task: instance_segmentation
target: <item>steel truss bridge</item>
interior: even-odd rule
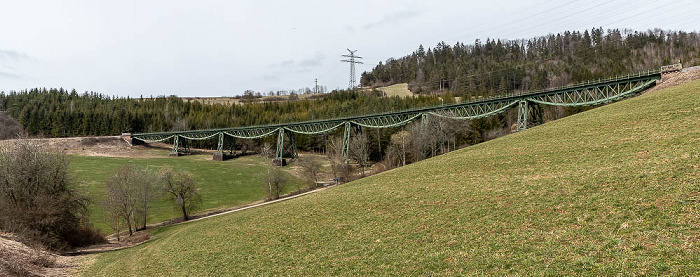
[[[259,126],[238,127],[215,129],[132,134],[132,139],[148,143],[173,141],[172,155],[189,152],[189,140],[200,140],[218,139],[217,151],[214,155],[214,160],[222,160],[225,142],[227,139],[232,150],[232,139],[257,139],[277,135],[276,157],[281,160],[285,153],[291,153],[293,158],[297,158],[294,134],[317,135],[331,132],[340,128],[344,129],[342,152],[347,159],[350,137],[354,128],[390,128],[402,126],[416,120],[427,122],[427,117],[435,117],[462,120],[471,120],[495,115],[517,107],[518,111],[517,131],[525,130],[533,124],[541,122],[541,105],[560,106],[588,106],[604,104],[620,100],[634,95],[656,84],[661,78],[661,71],[649,71],[576,84],[563,87],[518,94],[503,95],[459,104],[447,105],[368,115],[330,119]],[[285,133],[290,140],[289,147],[285,152],[284,145]]]

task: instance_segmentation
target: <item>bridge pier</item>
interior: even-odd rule
[[[279,166],[286,166],[286,160],[284,157],[287,152],[292,159],[298,159],[298,153],[294,133],[290,132],[288,133],[289,141],[289,148],[285,149],[284,139],[285,135],[284,128],[280,128],[278,132],[277,146],[276,151],[275,158],[272,163]]]
[[[178,135],[174,135],[173,140],[173,149],[169,156],[180,156],[184,154],[188,154],[190,153],[190,149],[189,142],[188,140]],[[181,148],[184,148],[184,150],[180,152]]]
[[[524,99],[518,102],[518,112],[517,131],[522,131],[527,129],[529,125],[535,126],[542,123],[542,110],[539,104],[531,103]]]
[[[517,131],[522,131],[526,129],[527,129],[528,115],[528,102],[525,100],[520,100],[518,104],[518,110]]]
[[[351,124],[350,122],[346,122],[344,128],[344,132],[342,144],[342,154],[345,159],[346,163],[349,159],[349,149],[350,139],[351,133],[350,135],[351,129]]]

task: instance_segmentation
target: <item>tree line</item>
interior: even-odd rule
[[[28,134],[56,137],[115,135],[125,132],[134,133],[260,125],[310,120],[375,113],[436,105],[440,103],[440,98],[433,96],[425,96],[410,98],[391,98],[377,97],[375,93],[367,93],[359,91],[337,91],[315,99],[305,100],[269,101],[237,105],[203,104],[197,101],[184,100],[175,96],[163,96],[147,98],[116,98],[93,92],[77,93],[75,90],[36,88],[22,91],[0,92],[0,111],[4,111],[21,123]]]
[[[512,40],[488,39],[484,42],[478,39],[472,44],[456,43],[453,47],[441,41],[434,48],[425,50],[422,44],[410,55],[380,63],[371,70],[362,74],[361,79],[362,86],[384,86],[399,83],[409,83],[409,89],[415,93],[450,93],[456,96],[471,97],[541,89],[612,76],[653,69],[658,69],[662,66],[682,61],[686,65],[700,65],[700,35],[696,32],[652,30],[642,32],[625,29],[615,29],[604,31],[601,27],[583,31],[569,31],[530,39]]]

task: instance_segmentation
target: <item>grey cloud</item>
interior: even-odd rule
[[[278,63],[270,64],[269,67],[289,67],[294,65],[296,63],[292,60],[288,60]]]
[[[399,21],[409,19],[417,16],[421,14],[421,10],[403,10],[405,11],[400,11],[385,15],[383,18],[378,21],[363,25],[363,28],[368,29],[381,26],[395,21]]]
[[[262,78],[263,80],[270,81],[278,81],[281,79],[276,75],[263,75]]]
[[[29,57],[26,55],[13,50],[0,50],[0,60],[9,60],[16,61],[25,60],[29,60]]]
[[[302,61],[297,62],[293,60],[287,60],[280,63],[271,64],[269,67],[273,67],[274,68],[279,67],[283,67],[287,70],[298,72],[308,72],[311,68],[316,67],[321,65],[326,56],[319,52],[313,56],[313,57],[301,60]]]
[[[304,68],[311,67],[315,67],[321,65],[322,61],[326,58],[325,57],[324,55],[320,53],[316,53],[316,55],[312,58],[306,59],[299,62],[299,66]]]
[[[18,75],[12,74],[13,73],[0,72],[0,79],[21,79],[22,77]]]

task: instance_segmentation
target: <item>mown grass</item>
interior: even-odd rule
[[[90,209],[90,218],[94,225],[106,233],[113,233],[104,220],[105,212],[98,206],[104,195],[105,182],[115,173],[117,169],[125,164],[152,167],[158,171],[164,167],[169,167],[186,170],[195,176],[202,202],[197,211],[227,208],[263,200],[265,193],[260,184],[260,173],[264,171],[263,160],[256,156],[247,156],[220,162],[211,160],[211,155],[193,155],[177,157],[151,158],[124,158],[96,157],[72,155],[70,159],[74,178],[80,189],[87,193],[91,200]],[[153,204],[148,223],[157,223],[182,216],[165,197],[161,197]],[[289,192],[297,188],[297,184],[305,181],[287,174],[290,182],[285,192]],[[167,155],[167,151],[161,150],[159,154]]]
[[[129,276],[300,275],[593,275],[695,275],[700,268],[700,80],[692,83],[602,107],[528,130],[297,199],[201,221],[156,230],[151,241],[130,249],[100,254],[84,276]]]

